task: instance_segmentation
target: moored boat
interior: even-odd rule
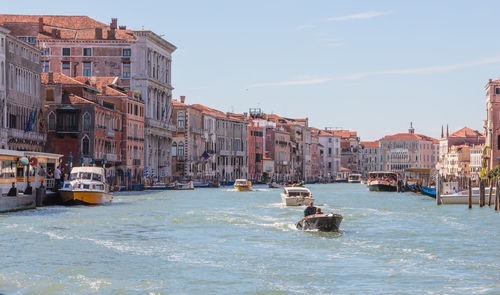
[[[238,190],[239,191],[248,191],[253,190],[252,183],[246,179],[236,179],[236,180],[234,183],[234,188]]]
[[[469,193],[467,188],[466,190],[463,190],[456,193],[448,194],[444,194],[440,196],[442,204],[468,204],[468,198]],[[471,201],[472,204],[479,204],[480,194],[479,188],[475,187],[477,188],[472,188],[472,192]],[[485,197],[487,201],[489,197],[489,187],[485,187]],[[495,188],[493,188],[492,193],[492,198],[493,200],[496,192]]]
[[[380,171],[376,172],[369,172],[369,178],[367,184],[370,191],[387,191],[392,192],[397,191],[398,179],[398,174],[393,172],[387,171]]]
[[[295,224],[298,230],[315,230],[329,232],[335,232],[339,231],[339,227],[341,222],[343,218],[342,215],[338,214],[328,213],[330,214],[316,214],[305,217]]]
[[[110,192],[109,187],[105,180],[105,175],[104,168],[98,167],[76,167],[71,169],[70,180],[65,182],[59,192],[61,199],[64,204],[73,204],[96,205],[111,204],[114,195]]]
[[[351,183],[360,183],[361,181],[361,174],[350,174],[348,178],[348,182]]]
[[[283,186],[275,182],[270,182],[269,184],[268,182],[268,187],[271,188],[280,188]]]
[[[434,187],[422,186],[421,191],[422,194],[429,196],[433,198],[436,198],[436,188]]]
[[[189,181],[187,182],[183,182],[179,183],[177,189],[180,190],[194,190],[194,183],[193,181]]]
[[[314,201],[314,199],[309,189],[305,187],[284,187],[282,192],[281,195],[282,201],[285,206],[300,206],[307,205],[310,201]]]

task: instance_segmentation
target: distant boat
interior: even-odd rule
[[[398,174],[394,172],[386,171],[380,171],[376,172],[369,172],[369,178],[367,184],[370,191],[387,191],[392,192],[397,191],[398,179]]]
[[[178,183],[177,188],[177,190],[194,190],[194,182],[192,181],[187,181],[189,182],[184,182]]]
[[[234,188],[238,190],[239,191],[248,191],[253,190],[252,183],[246,179],[237,179],[234,184]]]
[[[285,206],[300,206],[307,205],[310,201],[314,201],[314,199],[309,189],[304,187],[285,187],[284,186],[283,191],[280,195],[281,195],[282,201]]]
[[[436,189],[437,188],[433,187],[422,186],[421,193],[428,196],[433,197],[431,198],[436,198]]]
[[[348,178],[348,182],[351,183],[360,183],[361,181],[361,174],[350,174]]]
[[[269,184],[268,182],[268,187],[271,188],[280,188],[283,186],[275,182],[270,182]]]
[[[343,219],[342,215],[329,213],[330,214],[318,214],[312,215],[305,217],[295,224],[298,230],[315,230],[329,232],[335,232],[339,231],[340,224]]]
[[[193,182],[194,188],[206,188],[210,187],[210,183],[201,181],[195,181]]]

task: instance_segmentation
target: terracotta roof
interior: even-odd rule
[[[117,77],[104,77],[90,76],[92,77],[84,76],[78,76],[73,78],[83,83],[89,87],[95,88],[99,91],[101,95],[108,96],[119,96],[128,97],[128,95],[114,88],[110,87],[110,85],[116,85]]]
[[[384,140],[419,140],[430,141],[434,143],[438,143],[440,142],[436,139],[423,135],[412,133],[401,133],[393,135],[388,135],[379,140],[381,141]]]
[[[380,147],[380,142],[378,141],[374,141],[372,142],[360,142],[359,144],[365,147],[369,147],[373,148]]]
[[[90,88],[92,87],[90,86],[85,84],[75,79],[58,72],[54,72],[50,74],[54,75],[53,76],[53,83],[59,84],[72,85],[86,86]],[[49,73],[42,72],[41,75],[41,83],[44,84],[49,84]]]
[[[449,135],[449,137],[479,137],[483,136],[479,131],[471,129],[467,127],[465,127]]]
[[[172,99],[172,105],[175,106],[187,106],[186,104],[179,101],[175,99]]]
[[[93,104],[95,105],[96,103],[89,100],[73,94],[69,94],[68,99],[69,97],[70,104]]]
[[[36,25],[38,34],[37,39],[55,39],[51,32],[55,29],[60,31],[60,39],[68,39],[89,40],[96,39],[96,28],[102,28],[102,39],[108,39],[111,30],[110,26],[101,22],[95,20],[87,16],[74,16],[52,15],[10,15],[4,14],[0,16],[0,24],[25,24]],[[132,40],[136,39],[132,30],[120,30],[118,27],[115,31],[115,39],[120,40]],[[38,32],[39,18],[42,18],[43,24],[43,32]]]
[[[325,130],[328,132],[332,134],[333,135],[341,137],[342,139],[346,139],[352,137],[357,137],[357,133],[356,131],[344,130]]]

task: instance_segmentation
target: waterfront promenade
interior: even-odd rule
[[[72,207],[54,206],[0,215],[0,243],[9,247],[7,254],[0,256],[0,293],[11,294],[173,294],[480,294],[498,294],[500,290],[500,254],[499,215],[490,209],[474,207],[469,211],[466,206],[436,206],[434,199],[411,193],[372,193],[363,184],[309,184],[318,205],[326,212],[341,212],[344,217],[340,233],[303,232],[295,230],[294,223],[301,218],[303,208],[282,208],[279,191],[257,186],[254,192],[234,192],[232,188],[202,189],[190,191],[136,192],[116,193],[112,205],[97,207]]]

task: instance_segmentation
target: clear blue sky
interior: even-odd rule
[[[312,126],[320,128],[327,126],[356,130],[363,140],[375,140],[387,134],[405,132],[411,120],[418,133],[439,137],[442,124],[449,123],[451,132],[465,126],[482,131],[482,122],[485,117],[485,86],[489,78],[498,79],[500,75],[499,1],[270,1],[93,1],[36,1],[32,0],[12,1],[2,0],[2,13],[23,14],[44,14],[87,15],[108,24],[112,17],[117,17],[119,24],[134,29],[151,29],[179,47],[173,57],[173,75],[174,97],[186,94],[188,103],[199,103],[225,111],[244,112],[251,107],[261,107],[264,112],[293,117],[309,117]]]

